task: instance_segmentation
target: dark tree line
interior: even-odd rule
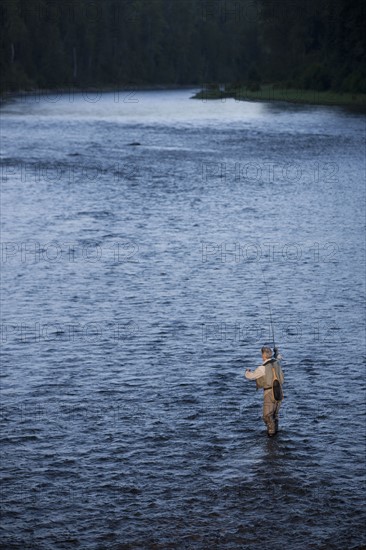
[[[263,69],[267,77],[275,81],[288,82],[289,85],[324,90],[331,88],[339,91],[366,92],[366,82],[365,59],[366,47],[365,18],[365,3],[361,0],[304,0],[300,2],[296,0],[282,0],[276,4],[282,7],[279,16],[275,17],[273,13],[273,2],[263,0],[261,35],[263,48],[265,52]]]
[[[201,84],[209,82],[244,83],[278,82],[289,86],[347,91],[366,91],[366,74],[363,62],[366,48],[364,26],[364,2],[359,0],[82,0],[0,0],[0,69],[2,89],[51,88],[73,86],[106,86],[154,84]]]

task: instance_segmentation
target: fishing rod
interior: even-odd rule
[[[263,280],[265,285],[267,298],[269,311],[270,319],[270,324],[272,332],[273,347],[275,348],[275,341],[274,328],[272,318],[272,314],[270,301],[268,288],[267,283],[262,265],[260,264],[261,269],[262,273]]]

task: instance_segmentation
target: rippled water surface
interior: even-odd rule
[[[364,321],[365,213],[364,144],[365,116],[338,108],[227,101],[191,101],[192,90],[90,95],[26,97],[2,106],[2,405],[2,548],[11,549],[236,549],[354,549],[365,545],[365,350]],[[276,337],[284,356],[285,394],[278,437],[267,439],[261,417],[262,396],[242,374],[260,364],[260,346],[270,338],[268,305],[262,271],[267,279]]]

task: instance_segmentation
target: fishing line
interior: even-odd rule
[[[275,341],[274,328],[272,318],[272,314],[270,301],[268,288],[267,283],[262,265],[260,264],[261,269],[262,273],[263,280],[265,285],[267,298],[269,311],[270,321],[271,330],[272,330],[273,347],[275,347]]]

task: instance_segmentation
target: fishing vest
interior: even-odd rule
[[[265,368],[265,374],[261,377],[256,380],[257,389],[262,388],[265,390],[272,388],[273,381],[273,377],[272,368],[274,368],[277,377],[281,384],[283,383],[283,375],[280,363],[276,359],[272,358],[266,362],[264,366]]]

